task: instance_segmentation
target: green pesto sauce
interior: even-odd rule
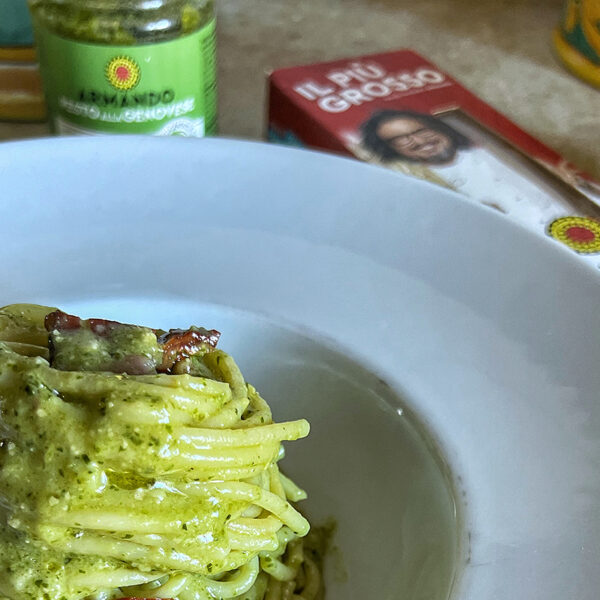
[[[30,344],[46,348],[48,344],[48,333],[44,326],[44,320],[47,314],[57,309],[56,308],[26,304],[14,304],[0,309],[0,340],[7,342],[16,342]]]
[[[137,45],[171,40],[197,31],[212,20],[214,16],[214,0],[163,0],[157,8],[144,8],[145,3],[139,0],[28,0],[36,27],[42,26],[66,38],[84,42],[115,45]]]
[[[122,517],[125,524],[131,515],[167,535],[173,548],[194,557],[198,573],[219,572],[220,565],[208,557],[222,541],[228,519],[243,512],[243,506],[226,500],[216,493],[192,498],[168,491],[174,484],[205,477],[203,473],[185,473],[168,457],[174,452],[173,425],[167,421],[152,428],[152,435],[142,435],[136,425],[123,423],[120,412],[139,401],[159,414],[170,401],[159,385],[141,384],[126,376],[100,373],[62,372],[51,368],[43,358],[21,356],[11,351],[6,344],[0,342],[0,410],[3,442],[0,447],[0,571],[0,594],[15,600],[73,600],[86,597],[93,590],[77,583],[80,574],[118,567],[133,567],[149,573],[169,571],[159,550],[144,560],[125,557],[125,563],[115,558],[110,545],[132,539],[135,535],[124,525],[113,531],[103,531],[104,541],[98,555],[79,556],[69,551],[72,543],[89,535],[89,529],[73,517],[104,509]],[[228,384],[194,377],[197,386],[222,403],[227,397]],[[146,379],[162,382],[166,376],[156,375]]]
[[[0,533],[0,544],[2,551],[0,558],[0,568],[3,575],[0,579],[0,594],[10,598],[34,600],[74,600],[90,595],[96,589],[83,586],[71,585],[68,582],[74,579],[82,572],[110,570],[121,566],[118,561],[96,557],[88,557],[74,556],[49,550],[42,545],[33,545],[27,542],[27,537],[10,528],[3,527]]]
[[[135,356],[144,357],[153,368],[162,361],[162,351],[158,344],[156,336],[153,331],[147,328],[129,325],[121,325],[107,335],[99,336],[86,327],[68,331],[55,331],[51,333],[51,337],[53,348],[53,366],[59,370],[74,371],[126,371],[124,360],[128,357]],[[119,363],[124,367],[118,370]]]

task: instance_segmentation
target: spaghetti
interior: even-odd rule
[[[12,600],[105,600],[121,598],[153,598],[187,600],[313,600],[322,594],[316,549],[306,542],[310,524],[292,505],[307,495],[280,471],[278,464],[283,455],[282,442],[306,437],[310,427],[305,420],[274,424],[268,405],[243,377],[232,358],[215,347],[219,333],[196,328],[167,332],[95,319],[83,320],[50,308],[15,304],[0,310],[0,543],[0,596]]]

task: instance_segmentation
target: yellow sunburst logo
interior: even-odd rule
[[[579,253],[584,254],[592,254],[600,252],[600,223],[593,219],[584,217],[572,216],[555,219],[550,225],[547,232],[553,237]]]
[[[124,56],[116,56],[106,65],[106,77],[110,84],[117,90],[126,91],[135,87],[139,82],[141,74],[139,65],[131,58]]]

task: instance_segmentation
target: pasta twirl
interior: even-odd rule
[[[306,437],[310,427],[305,420],[274,424],[269,407],[252,386],[247,384],[232,358],[215,347],[219,333],[196,328],[166,332],[96,319],[85,321],[52,308],[29,305],[13,305],[0,310],[0,571],[0,597],[16,600],[105,600],[121,598],[164,598],[182,600],[246,599],[251,600],[313,600],[321,595],[320,574],[312,547],[304,542],[310,525],[292,504],[307,495],[279,470],[283,442]]]

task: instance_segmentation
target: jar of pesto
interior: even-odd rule
[[[213,0],[29,0],[47,104],[52,128],[58,134],[130,133],[135,134],[178,135],[200,137],[214,133],[216,128],[216,68],[215,13]]]

